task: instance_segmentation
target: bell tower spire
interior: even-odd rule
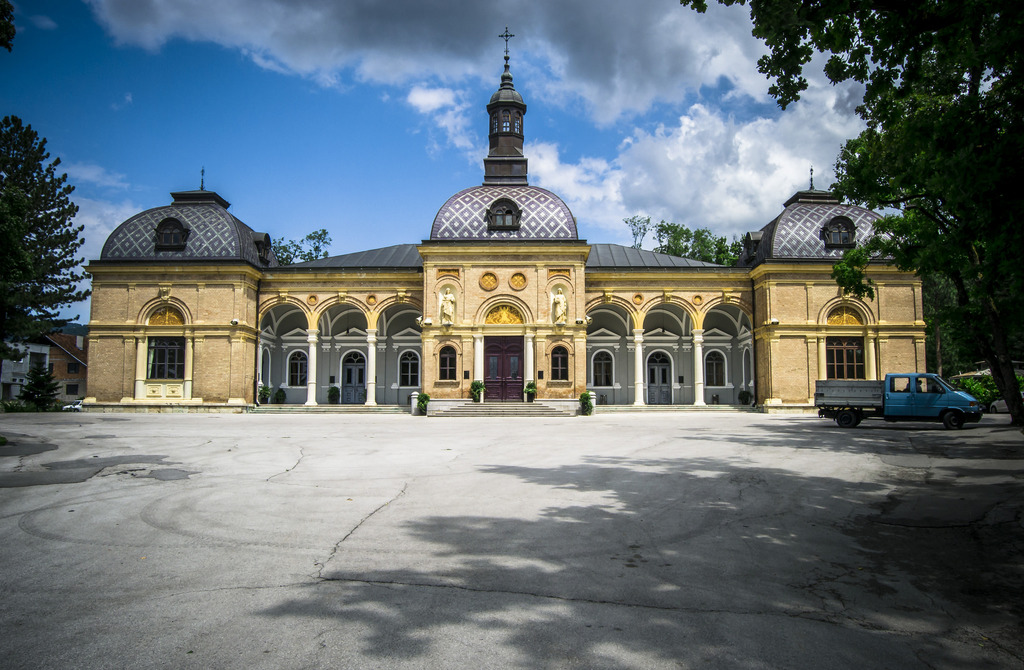
[[[506,26],[505,33],[498,36],[505,40],[505,64],[499,88],[492,96],[486,108],[489,116],[489,154],[484,160],[485,174],[484,185],[506,184],[527,185],[527,160],[523,151],[523,120],[527,107],[519,93],[515,90],[509,64],[508,40],[513,36]]]

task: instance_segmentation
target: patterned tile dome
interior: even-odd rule
[[[101,261],[133,260],[159,261],[222,260],[241,260],[258,267],[272,267],[277,265],[269,235],[256,232],[227,211],[228,202],[213,191],[172,192],[173,201],[171,205],[146,210],[131,217],[118,226],[108,237],[101,252]]]
[[[483,185],[465,189],[452,196],[439,210],[434,220],[430,236],[430,240],[530,240],[534,239],[573,240],[578,239],[575,220],[567,205],[556,195],[542,188],[525,185]],[[499,201],[512,201],[521,212],[517,227],[513,229],[496,229],[489,225],[488,210]]]

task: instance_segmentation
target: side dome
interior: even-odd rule
[[[256,232],[227,211],[230,204],[213,191],[172,192],[172,205],[153,208],[134,215],[119,225],[108,237],[102,249],[100,261],[165,261],[236,260],[246,262],[257,267],[274,267],[278,264],[273,252],[269,235]]]
[[[747,234],[744,239],[744,248],[738,264],[742,266],[753,266],[769,260],[839,260],[845,250],[865,241],[872,235],[874,222],[882,217],[877,213],[859,206],[843,204],[828,191],[807,190],[799,192],[786,201],[784,211],[760,231]]]
[[[525,185],[483,185],[465,189],[452,196],[440,209],[435,217],[430,234],[430,240],[578,240],[576,223],[571,211],[561,198],[546,189]]]

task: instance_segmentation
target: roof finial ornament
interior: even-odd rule
[[[508,26],[506,26],[504,33],[499,35],[499,37],[505,39],[505,56],[506,66],[508,65],[509,59],[509,54],[508,43],[509,39],[516,35],[509,33]]]
[[[814,191],[813,174],[813,163],[810,168],[810,190]]]
[[[205,168],[204,165],[201,169],[201,180],[200,191],[204,191],[205,189],[204,185],[205,175]]]

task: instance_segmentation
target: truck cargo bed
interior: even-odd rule
[[[883,407],[884,380],[817,380],[814,398],[815,405],[821,407]]]

